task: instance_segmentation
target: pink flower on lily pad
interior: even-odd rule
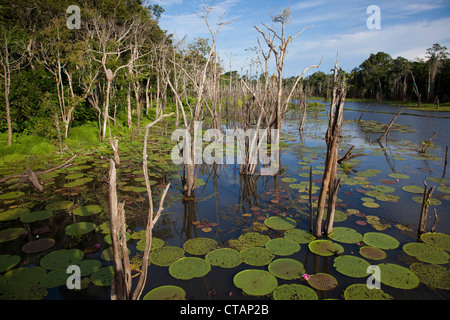
[[[304,280],[309,280],[310,279],[310,275],[309,275],[306,273],[302,275],[302,278],[306,279]]]

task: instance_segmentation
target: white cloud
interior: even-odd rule
[[[170,6],[176,4],[182,4],[182,0],[154,0],[150,2],[153,2],[164,7],[165,6]]]

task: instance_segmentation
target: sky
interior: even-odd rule
[[[214,33],[220,22],[229,23],[221,27],[217,37],[217,47],[224,69],[228,71],[231,63],[231,70],[235,70],[242,74],[250,71],[250,67],[257,55],[252,48],[258,47],[257,37],[262,43],[264,50],[268,50],[263,38],[254,26],[258,27],[261,31],[267,31],[262,23],[280,33],[280,24],[274,23],[271,17],[276,15],[289,6],[292,16],[286,27],[286,34],[293,36],[306,27],[307,29],[289,45],[284,66],[283,77],[298,76],[308,66],[318,64],[322,60],[320,67],[306,72],[306,76],[318,70],[329,73],[339,55],[339,67],[348,72],[357,67],[373,53],[382,51],[391,55],[394,59],[399,56],[412,60],[426,57],[426,49],[437,43],[450,49],[450,0],[376,0],[372,1],[356,0],[217,0],[154,0],[148,2],[160,4],[165,10],[159,21],[162,28],[173,34],[178,41],[186,37],[185,41],[191,41],[198,37],[211,39],[211,35],[204,20],[198,14],[203,5],[212,6],[208,21]],[[380,11],[367,10],[370,5],[376,5]],[[270,72],[275,72],[273,61]]]

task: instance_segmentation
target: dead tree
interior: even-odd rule
[[[388,136],[389,132],[395,121],[402,112],[403,110],[402,108],[401,110],[397,112],[397,113],[393,118],[389,124],[387,128],[383,134],[377,139],[377,141],[381,141],[383,138]]]
[[[434,132],[434,133],[428,140],[423,142],[423,145],[421,149],[419,149],[419,153],[425,153],[426,149],[431,145],[431,141],[434,139],[437,134],[437,132]]]
[[[424,181],[424,188],[423,199],[421,209],[419,224],[418,231],[418,235],[419,237],[422,233],[426,232],[426,221],[428,216],[428,212],[431,199],[433,193],[435,188],[435,186],[428,188],[428,184]]]
[[[322,236],[322,223],[323,217],[327,194],[328,194],[327,228],[326,233],[331,232],[334,219],[334,207],[338,189],[340,185],[340,178],[336,183],[338,149],[339,145],[339,139],[343,118],[343,110],[346,94],[345,81],[340,79],[339,78],[339,71],[337,67],[339,60],[337,59],[334,69],[334,78],[332,102],[330,108],[330,112],[328,128],[325,137],[327,145],[327,151],[322,183],[319,196],[314,234],[317,238]]]

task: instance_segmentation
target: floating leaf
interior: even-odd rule
[[[410,265],[410,269],[417,275],[421,282],[425,283],[425,284],[433,289],[437,289],[450,290],[450,270],[442,266],[434,264],[427,264],[416,262]]]
[[[30,210],[26,208],[16,208],[2,212],[0,212],[0,222],[5,221],[9,221],[17,219],[21,217],[22,215],[27,214],[31,211]]]
[[[52,211],[42,210],[43,211],[25,212],[23,213],[20,218],[20,221],[26,223],[31,223],[48,219],[53,215],[53,212]]]
[[[264,222],[266,225],[268,227],[275,230],[287,230],[295,228],[297,226],[297,222],[296,221],[292,219],[287,217],[274,216],[265,220]]]
[[[78,187],[84,185],[93,180],[93,178],[88,177],[84,177],[65,184],[64,185],[65,188],[73,188]]]
[[[332,256],[336,254],[340,254],[344,252],[344,248],[340,245],[329,240],[315,240],[311,242],[308,245],[309,250],[314,253],[323,256]]]
[[[47,205],[45,208],[45,210],[50,211],[65,210],[73,206],[73,202],[69,201],[58,201]]]
[[[90,277],[91,282],[95,285],[98,286],[111,286],[112,281],[114,276],[114,268],[113,266],[109,266],[107,267],[103,267],[94,272]]]
[[[439,191],[445,193],[450,194],[450,187],[448,186],[441,186],[436,189]]]
[[[362,205],[369,208],[378,208],[381,206],[377,203],[372,201],[365,201],[367,202],[363,202]]]
[[[375,232],[369,232],[364,234],[363,240],[367,245],[381,249],[394,249],[398,247],[400,243],[399,242],[399,241],[392,237],[383,233]]]
[[[289,183],[292,183],[297,181],[297,179],[288,177],[284,177],[286,178],[282,178],[281,181]]]
[[[183,249],[187,252],[193,255],[203,255],[216,248],[217,248],[218,244],[216,240],[208,238],[204,238],[200,237],[199,238],[195,238],[187,240],[183,245]]]
[[[159,266],[169,266],[175,261],[180,258],[184,257],[184,255],[185,251],[181,248],[173,246],[167,246],[160,248],[153,251],[150,255],[150,259],[151,263],[156,265]]]
[[[386,258],[386,253],[382,250],[378,248],[367,246],[363,246],[365,247],[361,247],[359,253],[364,257],[373,260],[381,260],[385,258]]]
[[[21,260],[20,256],[16,255],[5,254],[1,254],[0,257],[0,273],[1,273],[10,269],[17,265]]]
[[[55,288],[60,286],[65,285],[69,275],[67,274],[66,269],[55,269],[46,274],[45,276],[40,282],[41,285],[46,288]]]
[[[246,294],[254,296],[263,296],[271,293],[277,288],[278,284],[277,278],[269,272],[264,270],[258,270],[248,269],[240,272],[234,276],[233,281],[234,285],[239,288],[243,290]]]
[[[291,240],[300,244],[305,244],[310,242],[316,239],[317,238],[310,233],[310,232],[300,229],[291,229],[285,231],[284,236],[285,239]]]
[[[265,247],[271,252],[276,255],[282,256],[286,256],[291,255],[299,251],[300,249],[300,245],[295,242],[291,240],[280,238],[276,238],[278,239],[273,239],[266,242]]]
[[[418,186],[412,185],[410,186],[406,186],[402,187],[403,190],[410,193],[421,194],[425,193],[424,192],[424,188]]]
[[[195,257],[184,257],[172,263],[169,267],[169,271],[170,275],[177,279],[185,280],[189,280],[193,278],[206,276],[205,275],[211,270],[211,266],[208,262],[201,258]]]
[[[345,300],[392,300],[393,298],[392,296],[386,293],[381,289],[369,289],[367,285],[358,283],[359,284],[353,284],[347,287],[344,292],[344,296]]]
[[[425,262],[436,264],[442,264],[447,263],[449,259],[449,255],[444,251],[435,247],[429,245],[425,243],[420,243],[415,242],[411,243],[407,243],[403,245],[403,251],[409,255],[416,257],[419,260]]]
[[[83,176],[84,178],[84,173],[74,173],[67,175],[65,178],[69,180],[73,180],[82,178]]]
[[[239,241],[246,247],[260,246],[264,246],[266,242],[270,240],[270,237],[266,235],[263,235],[259,233],[255,232],[249,232],[239,236]]]
[[[205,259],[209,263],[214,266],[218,266],[224,268],[234,268],[242,263],[242,257],[238,251],[230,248],[222,248],[216,249],[211,251],[206,254]]]
[[[37,253],[45,251],[54,246],[56,240],[48,238],[44,238],[42,239],[35,240],[29,242],[22,247],[22,251],[26,253]]]
[[[420,281],[418,277],[414,273],[408,269],[398,265],[389,263],[385,263],[383,264],[379,264],[380,272],[374,274],[375,279],[386,285],[396,288],[403,289],[411,289],[415,288],[419,285]]]
[[[149,292],[143,297],[143,300],[185,300],[186,298],[186,294],[185,290],[180,287],[172,285],[165,285],[153,289]]]
[[[350,228],[342,227],[334,227],[332,231],[328,236],[330,238],[335,241],[346,243],[354,243],[362,241],[363,237],[362,234],[359,233],[355,230]]]
[[[273,291],[273,296],[274,300],[318,300],[318,296],[316,292],[312,289],[306,286],[297,284],[285,284],[276,288],[274,292]]]
[[[261,247],[250,247],[252,248],[247,248],[240,251],[240,254],[243,262],[250,265],[255,266],[261,266],[269,264],[273,259],[275,256],[270,251],[265,248]]]
[[[80,236],[84,234],[88,233],[94,230],[96,226],[94,223],[88,222],[79,222],[66,226],[65,230],[65,234],[67,235],[74,236]]]
[[[450,236],[446,234],[440,233],[425,233],[421,235],[421,240],[430,245],[439,249],[450,251]]]
[[[316,289],[324,291],[328,291],[333,289],[337,287],[338,283],[335,277],[331,276],[330,274],[324,273],[316,273],[318,274],[311,275],[309,279],[307,280],[309,285]]]
[[[368,276],[367,269],[370,265],[367,261],[361,258],[353,256],[348,255],[344,255],[335,258],[333,266],[335,267],[337,271],[347,276],[358,278],[366,277]]]
[[[68,249],[70,250],[63,249],[53,251],[45,256],[40,260],[40,266],[45,269],[52,270],[59,268],[66,268],[70,265],[78,265],[81,260],[83,259],[84,255],[83,251],[76,249]]]
[[[388,175],[390,177],[394,179],[410,179],[410,177],[408,175],[399,173],[392,173]]]
[[[0,293],[16,291],[28,288],[38,283],[45,276],[46,272],[43,268],[34,266],[36,267],[24,267],[10,270],[3,275],[0,279]]]
[[[23,228],[17,227],[19,228],[11,228],[0,231],[0,243],[5,242],[11,241],[16,239],[23,235],[25,233],[25,229]]]
[[[17,198],[22,196],[26,193],[19,191],[15,191],[17,192],[11,192],[5,193],[0,195],[0,200],[8,200]]]
[[[268,270],[275,276],[281,279],[292,280],[301,278],[305,271],[304,265],[300,262],[296,260],[288,258],[284,258],[280,259],[277,259],[271,262],[268,266]]]
[[[439,200],[434,198],[430,198],[429,201],[429,205],[440,205],[443,203]],[[412,200],[418,203],[422,204],[423,200],[423,196],[416,196],[412,198]]]
[[[89,216],[97,214],[101,212],[102,210],[102,208],[98,205],[86,205],[88,206],[83,206],[79,207],[74,210],[73,209],[73,214],[79,216]]]

